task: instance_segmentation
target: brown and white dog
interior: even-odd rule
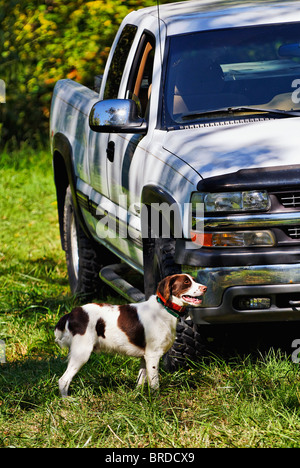
[[[88,360],[92,352],[107,352],[118,353],[141,358],[141,364],[137,384],[140,385],[144,383],[147,377],[150,387],[156,390],[159,386],[158,366],[160,358],[170,349],[175,339],[177,318],[184,314],[184,310],[188,306],[196,307],[200,305],[207,288],[197,283],[188,274],[177,274],[165,278],[159,283],[156,296],[152,296],[145,302],[121,306],[93,303],[74,308],[71,313],[64,316],[60,319],[55,328],[56,342],[62,347],[68,347],[70,350],[67,370],[59,380],[59,388],[62,396],[67,397],[70,383],[79,370]]]

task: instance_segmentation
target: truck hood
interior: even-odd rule
[[[215,126],[171,131],[166,134],[163,145],[164,149],[180,158],[193,168],[203,179],[235,172],[239,170],[244,169],[300,164],[300,118],[286,118],[273,120],[265,120],[248,124],[239,124],[227,126]]]

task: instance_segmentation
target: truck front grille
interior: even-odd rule
[[[300,237],[300,215],[299,211],[300,207],[300,191],[296,189],[296,190],[281,192],[276,193],[276,196],[279,203],[285,208],[287,212],[293,212],[297,215],[298,213],[299,217],[298,216],[299,221],[295,220],[295,225],[285,226],[281,226],[282,230],[285,234],[290,240],[290,242],[299,243]],[[280,212],[279,214],[279,221],[280,219]]]
[[[299,208],[300,206],[300,192],[293,192],[291,193],[278,193],[277,196],[278,199],[281,204],[286,208]]]
[[[300,239],[300,226],[296,226],[298,227],[288,228],[286,231],[287,234],[290,238],[295,239]]]

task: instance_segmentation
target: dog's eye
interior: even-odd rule
[[[188,280],[187,278],[184,282],[184,284],[189,284],[190,282],[189,278]]]

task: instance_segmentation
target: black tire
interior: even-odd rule
[[[204,354],[205,348],[203,344],[201,335],[199,331],[199,327],[190,320],[179,319],[177,326],[177,335],[174,343],[171,349],[164,355],[162,360],[164,369],[169,372],[174,372],[180,368],[183,368],[189,366],[191,361],[195,362],[201,358]]]
[[[177,326],[177,333],[175,341],[171,349],[167,352],[163,358],[163,366],[166,371],[173,372],[187,365],[189,360],[195,361],[203,355],[204,347],[201,341],[201,337],[199,331],[199,327],[190,320],[179,319]],[[177,273],[181,273],[180,267],[174,262],[175,248],[175,240],[159,238],[154,240],[154,245],[152,245],[152,249],[148,248],[148,253],[152,252],[152,258],[148,258],[146,263],[145,286],[145,290],[147,290],[147,295],[155,294],[157,285],[163,278]],[[153,281],[148,281],[150,275],[149,271],[151,268]],[[148,287],[152,288],[151,292]]]
[[[65,198],[64,213],[64,247],[66,254],[66,259],[70,288],[73,295],[84,296],[87,301],[98,297],[102,284],[99,275],[100,270],[104,264],[103,259],[107,260],[110,253],[103,247],[98,246],[94,241],[86,236],[78,221],[74,208],[70,187],[68,187]]]

